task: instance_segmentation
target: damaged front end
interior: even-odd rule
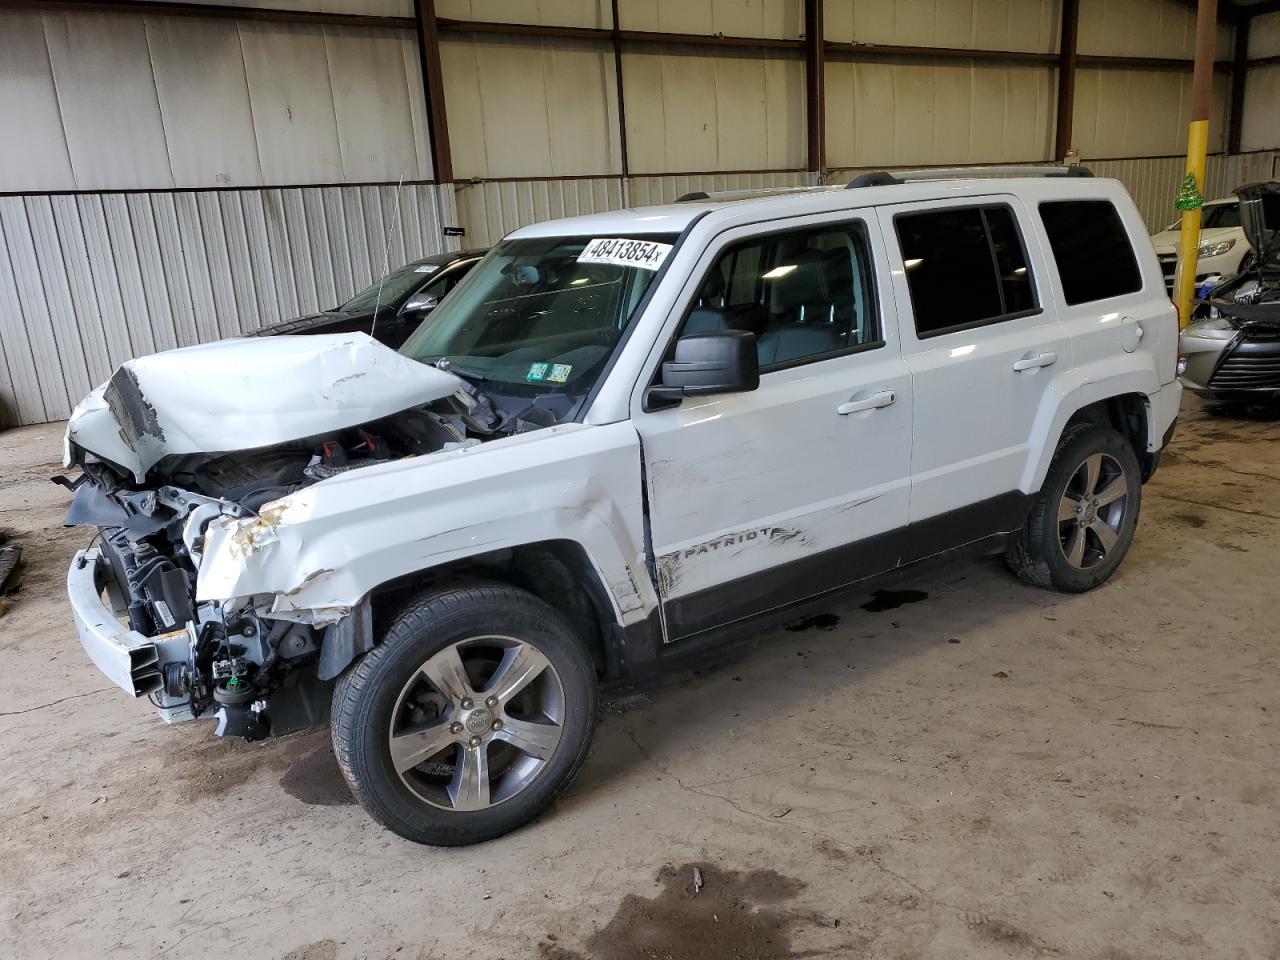
[[[501,430],[501,419],[476,390],[456,376],[398,355],[361,334],[225,342],[130,361],[78,408],[68,426],[65,465],[82,467],[80,477],[57,479],[75,492],[65,523],[97,528],[96,544],[77,553],[68,575],[68,591],[83,646],[104,675],[136,697],[147,696],[167,722],[216,714],[219,734],[257,738],[324,721],[328,706],[327,683],[372,642],[368,602],[341,610],[274,615],[279,597],[245,588],[240,596],[202,588],[201,569],[214,563],[205,553],[250,553],[265,546],[291,495],[329,478],[407,457],[473,445]]]

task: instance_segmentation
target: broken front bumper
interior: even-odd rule
[[[88,656],[106,677],[134,697],[148,696],[167,723],[191,717],[187,702],[167,696],[163,689],[163,664],[174,661],[187,662],[192,637],[187,629],[151,638],[146,637],[122,624],[119,618],[126,608],[107,579],[100,550],[91,548],[77,552],[68,571],[67,586],[69,599],[81,643]],[[104,590],[111,601],[110,607],[103,599]]]

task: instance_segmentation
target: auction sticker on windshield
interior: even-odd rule
[[[635,267],[653,271],[657,271],[673,247],[669,244],[623,238],[599,238],[590,241],[576,260],[580,263],[593,263]]]

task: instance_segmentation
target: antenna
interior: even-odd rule
[[[403,171],[397,185],[392,223],[388,226],[384,241],[384,258],[379,280],[370,332],[372,338],[375,332],[381,304],[381,295],[384,282],[389,269],[389,242],[392,232],[399,223],[400,195],[403,182]]]

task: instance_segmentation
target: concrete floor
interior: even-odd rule
[[[614,698],[583,774],[568,796],[535,825],[485,846],[447,851],[413,846],[381,830],[348,800],[323,731],[255,745],[211,739],[209,723],[168,728],[101,679],[79,650],[62,596],[64,565],[88,534],[59,527],[68,494],[45,480],[57,467],[60,425],[0,433],[0,524],[22,542],[30,565],[0,629],[3,822],[0,826],[0,957],[456,958],[902,957],[1251,958],[1280,956],[1280,831],[1276,745],[1280,662],[1274,632],[1280,538],[1280,422],[1234,410],[1213,416],[1189,398],[1178,437],[1146,496],[1136,544],[1116,579],[1094,594],[1071,598],[1023,587],[991,559],[934,571],[906,584],[928,597],[874,613],[857,600],[797,629],[772,632],[713,671],[671,677],[660,687]],[[695,864],[705,885],[691,896]]]

